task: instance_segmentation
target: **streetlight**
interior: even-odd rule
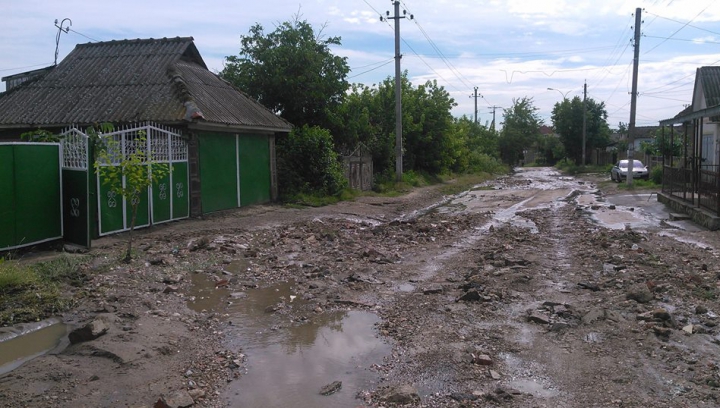
[[[570,91],[568,91],[564,93],[561,91],[557,89],[548,87],[547,90],[552,90],[557,91],[563,96],[563,100],[567,99],[566,96]]]

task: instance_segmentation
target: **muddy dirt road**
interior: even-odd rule
[[[0,377],[0,398],[9,406],[96,406],[363,407],[399,405],[414,407],[710,407],[720,405],[720,336],[717,329],[720,270],[717,233],[705,231],[688,222],[670,222],[666,211],[649,192],[626,193],[599,177],[582,179],[563,176],[551,169],[534,167],[492,181],[454,197],[440,197],[429,188],[399,199],[369,197],[321,209],[301,210],[261,207],[170,225],[140,234],[141,256],[131,267],[114,263],[112,254],[121,250],[119,239],[101,241],[88,268],[92,286],[75,311],[63,317],[73,325],[100,318],[110,327],[106,335],[41,356]]]

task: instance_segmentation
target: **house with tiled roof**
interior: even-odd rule
[[[680,140],[684,149],[682,157],[668,157],[664,166],[663,181],[663,191],[657,197],[679,210],[690,214],[693,219],[713,229],[720,229],[720,66],[706,66],[697,68],[691,105],[672,118],[660,121],[660,125],[666,127],[668,133],[673,140]],[[681,126],[682,132],[676,131],[676,124]]]
[[[77,197],[67,197],[91,218],[97,218],[93,236],[129,229],[127,216],[116,198],[109,199],[103,186],[92,171],[92,152],[88,149],[86,129],[95,124],[108,123],[113,125],[114,131],[105,135],[130,148],[139,133],[147,135],[148,148],[156,159],[170,163],[173,169],[161,189],[148,192],[149,207],[139,225],[149,225],[170,220],[274,200],[277,195],[277,179],[275,167],[275,139],[290,132],[292,125],[208,69],[191,37],[126,40],[80,44],[56,66],[3,78],[8,90],[0,95],[0,141],[18,140],[21,134],[40,129],[63,135],[64,169],[83,169],[89,174],[88,189]]]

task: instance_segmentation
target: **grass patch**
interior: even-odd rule
[[[9,325],[25,322],[42,320],[67,310],[75,304],[75,300],[72,295],[65,294],[62,289],[65,284],[80,286],[86,279],[80,268],[82,261],[77,258],[63,256],[53,260],[32,264],[27,264],[14,261],[0,261],[0,325]]]
[[[447,180],[442,180],[445,184],[439,190],[445,195],[452,195],[472,189],[477,185],[494,178],[493,175],[486,173],[480,173],[478,174],[469,174],[455,175],[451,179],[449,175]],[[484,188],[484,189],[492,190],[492,186]],[[475,188],[478,189],[483,189],[483,188]]]
[[[629,187],[626,180],[624,180],[620,183],[618,183],[618,188],[621,189],[628,190],[641,189],[656,188],[661,187],[652,180],[637,179],[633,179],[633,184]]]
[[[698,287],[693,290],[693,295],[698,298],[706,300],[715,300],[718,298],[716,289],[710,288],[702,288]]]

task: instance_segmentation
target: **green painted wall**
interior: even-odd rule
[[[268,136],[250,135],[240,135],[238,143],[239,147],[240,167],[240,172],[241,206],[267,202],[271,200],[271,188],[270,155]]]
[[[16,245],[15,232],[15,191],[14,160],[13,145],[0,145],[0,193],[0,225],[0,248],[4,248],[11,247]]]

